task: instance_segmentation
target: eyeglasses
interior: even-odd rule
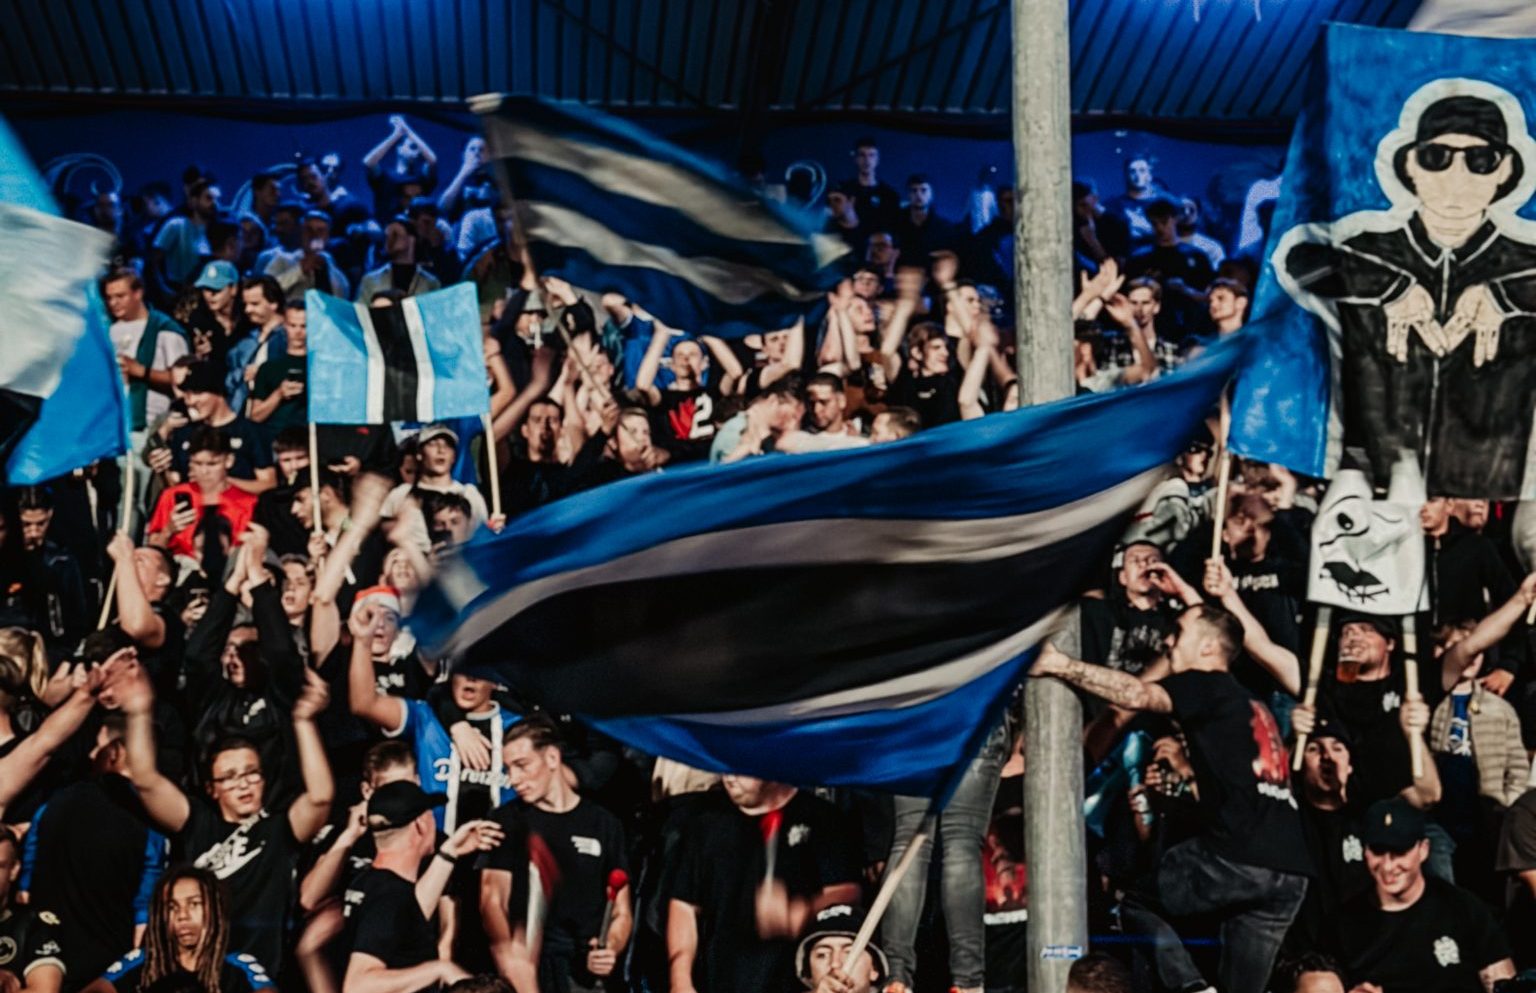
[[[1478,175],[1490,175],[1500,165],[1510,150],[1505,146],[1488,144],[1468,147],[1458,147],[1428,141],[1415,147],[1415,157],[1421,167],[1432,172],[1440,172],[1449,168],[1457,155],[1461,155],[1468,171]]]
[[[259,783],[264,778],[261,770],[245,770],[212,779],[214,784],[223,787],[235,787],[243,785]]]

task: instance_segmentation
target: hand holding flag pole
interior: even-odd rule
[[[131,535],[134,486],[134,453],[130,451],[124,461],[124,467],[119,522],[119,530],[126,535]],[[114,564],[104,596],[96,630],[104,630],[108,623],[114,602],[117,583],[117,568]]]
[[[606,899],[598,937],[598,947],[606,949],[613,918],[617,895],[628,885],[629,881],[627,874],[623,869],[615,868],[609,874],[606,886]]]
[[[1210,558],[1217,559],[1221,558],[1222,535],[1227,507],[1227,500],[1231,467],[1231,454],[1228,442],[1230,427],[1230,404],[1227,393],[1223,391],[1220,403],[1218,451],[1218,476],[1215,505],[1213,511],[1212,549]]]
[[[1303,705],[1309,709],[1315,709],[1331,622],[1332,607],[1319,604],[1313,628]],[[1297,737],[1293,758],[1293,771],[1300,771],[1309,735],[1301,732]]]
[[[765,869],[763,886],[767,887],[773,882],[776,869],[777,841],[783,818],[782,808],[765,813],[760,823],[765,847]]]
[[[1417,654],[1416,616],[1412,613],[1403,617],[1402,625],[1404,656],[1405,695],[1407,701],[1421,700]],[[1416,783],[1423,775],[1424,745],[1422,735],[1414,734],[1410,741],[1412,777]]]

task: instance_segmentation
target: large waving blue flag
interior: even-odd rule
[[[4,458],[4,483],[25,486],[55,478],[96,460],[121,454],[128,446],[123,386],[95,282],[113,242],[105,232],[62,218],[47,189],[7,125],[0,120],[0,342],[0,458]]]
[[[317,424],[377,424],[401,421],[434,421],[463,417],[477,417],[489,410],[489,395],[476,291],[472,283],[462,283],[443,290],[411,296],[390,307],[372,307],[311,290],[306,293],[308,355],[307,370],[308,419]]]
[[[503,169],[536,270],[595,292],[617,291],[671,325],[688,331],[737,334],[788,327],[851,271],[852,255],[840,237],[820,233],[819,224],[800,210],[766,199],[728,171],[625,122],[586,107],[523,98],[489,97],[471,103],[484,117],[490,152]]]
[[[624,481],[546,506],[462,547],[423,594],[409,623],[429,651],[463,653],[462,666],[504,680],[552,710],[574,714],[634,747],[700,767],[801,784],[853,784],[940,796],[980,747],[1063,608],[1096,576],[1133,513],[1206,415],[1248,344],[1242,337],[1220,343],[1178,374],[1111,395],[1076,399],[930,430],[905,441],[848,452],[766,457],[722,467],[697,467]]]
[[[1231,439],[1234,451],[1315,476],[1333,475],[1346,448],[1363,449],[1378,485],[1385,485],[1403,451],[1418,458],[1430,494],[1495,498],[1536,498],[1536,459],[1531,458],[1536,400],[1536,145],[1529,127],[1536,108],[1536,41],[1502,41],[1334,25],[1325,29],[1308,100],[1294,132],[1255,306],[1262,346],[1236,386]]]

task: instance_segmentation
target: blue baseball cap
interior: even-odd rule
[[[194,284],[196,288],[215,290],[221,290],[239,281],[238,271],[232,263],[220,260],[208,262],[203,268],[199,277]]]

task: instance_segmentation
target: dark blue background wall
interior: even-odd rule
[[[196,161],[219,176],[226,199],[259,167],[290,160],[297,151],[341,151],[348,163],[343,182],[355,193],[367,194],[360,159],[388,130],[386,113],[321,120],[302,105],[284,122],[282,111],[267,111],[260,120],[139,109],[14,113],[10,119],[39,166],[61,155],[83,152],[100,154],[116,164],[129,192],[152,179],[175,181],[186,164]],[[881,177],[900,189],[908,173],[922,171],[934,178],[940,212],[953,217],[964,212],[969,190],[982,168],[995,167],[1005,177],[1011,174],[1011,150],[1005,141],[931,135],[849,123],[824,123],[778,128],[763,145],[771,178],[781,177],[785,166],[799,158],[819,161],[835,181],[853,174],[848,145],[854,137],[870,133],[882,144]],[[1219,227],[1223,204],[1240,198],[1254,179],[1279,173],[1283,151],[1278,145],[1200,142],[1135,131],[1095,129],[1074,138],[1075,174],[1093,178],[1106,197],[1120,190],[1123,157],[1147,150],[1157,159],[1157,173],[1169,189],[1202,199]],[[470,114],[443,113],[428,117],[410,113],[409,120],[438,153],[444,184],[457,166],[465,139],[475,132],[476,122]],[[730,162],[737,135],[684,120],[661,119],[648,124],[692,148]]]

